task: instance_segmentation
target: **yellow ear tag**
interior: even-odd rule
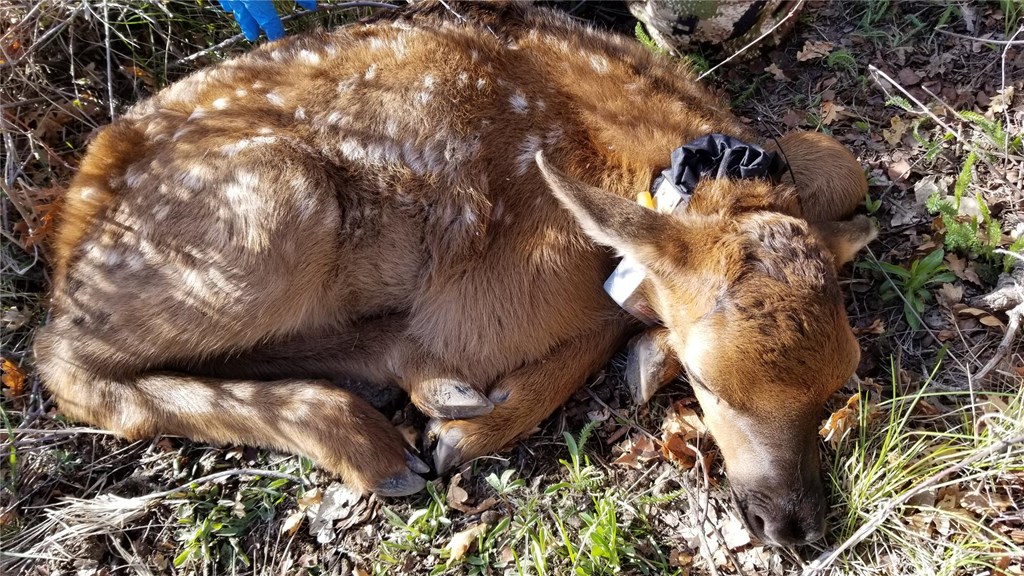
[[[637,203],[646,208],[654,210],[655,208],[655,204],[652,195],[647,191],[638,192],[636,197]]]

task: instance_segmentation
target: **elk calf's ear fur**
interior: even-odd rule
[[[854,256],[877,236],[878,230],[868,217],[860,215],[850,220],[833,222],[811,222],[810,226],[813,232],[832,254],[837,268],[852,260]]]
[[[545,181],[563,206],[572,213],[584,232],[597,243],[616,249],[622,254],[634,258],[648,268],[659,268],[658,263],[664,252],[666,239],[673,236],[673,227],[669,218],[634,202],[573,179],[548,163],[541,152],[537,152],[536,160]]]
[[[783,182],[790,183],[792,178],[798,190],[803,218],[811,222],[833,221],[848,218],[865,198],[868,186],[864,171],[854,155],[844,146],[833,138],[821,133],[799,131],[786,134],[776,144],[772,141],[765,146],[770,150],[780,150],[789,165],[790,172],[783,175]]]

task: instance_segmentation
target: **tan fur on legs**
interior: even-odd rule
[[[417,492],[424,481],[410,472],[404,439],[386,418],[362,400],[323,381],[298,379],[270,381],[207,378],[152,372],[133,377],[104,376],[87,370],[68,347],[45,330],[36,339],[37,354],[44,359],[38,367],[52,393],[59,399],[61,410],[70,418],[90,422],[134,440],[161,434],[177,435],[218,444],[238,444],[266,447],[308,456],[357,489],[395,495]]]
[[[594,331],[564,344],[544,358],[513,371],[495,384],[489,395],[496,407],[488,414],[471,419],[442,421],[433,423],[431,432],[436,434],[435,466],[440,471],[448,470],[457,463],[491,453],[503,448],[536,425],[538,415],[547,416],[562,404],[584,384],[587,377],[602,366],[613,351],[621,345],[624,324],[622,320],[611,320]]]

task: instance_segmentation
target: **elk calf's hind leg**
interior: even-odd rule
[[[425,472],[426,466],[408,452],[402,436],[381,413],[356,396],[322,380],[300,379],[267,381],[200,377],[170,373],[152,373],[105,375],[101,368],[75,352],[77,344],[54,334],[50,325],[37,336],[36,351],[39,370],[62,411],[72,418],[105,428],[129,438],[142,438],[165,434],[220,444],[241,444],[281,450],[307,456],[357,489],[385,496],[398,496],[419,492],[426,484],[415,472]]]

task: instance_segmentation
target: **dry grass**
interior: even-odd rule
[[[0,164],[1,355],[28,376],[23,385],[5,379],[0,411],[0,569],[4,574],[99,573],[434,573],[742,573],[1019,574],[1024,553],[1024,403],[1019,346],[1010,346],[986,378],[976,377],[997,351],[1006,317],[975,300],[993,288],[1002,254],[960,252],[945,260],[957,279],[922,289],[932,297],[918,314],[922,329],[911,329],[901,299],[912,295],[900,274],[876,261],[906,269],[942,244],[948,229],[928,214],[918,197],[936,187],[980,199],[1006,235],[1024,232],[1024,153],[1012,140],[1024,130],[1024,35],[1013,15],[1016,1],[952,7],[926,2],[826,4],[802,16],[789,41],[765,55],[729,62],[710,77],[734,98],[736,109],[770,135],[796,127],[828,131],[855,150],[873,178],[869,204],[883,231],[862,266],[847,270],[848,309],[864,348],[860,383],[853,382],[834,401],[838,410],[851,394],[861,393],[860,405],[842,420],[852,431],[824,449],[833,497],[832,532],[821,545],[801,550],[772,550],[748,542],[721,489],[720,461],[684,471],[649,452],[632,468],[613,463],[630,443],[657,436],[666,408],[688,392],[681,383],[646,406],[634,407],[622,391],[619,365],[614,363],[533,436],[508,453],[465,465],[456,477],[434,480],[424,496],[387,502],[354,499],[306,461],[243,448],[212,448],[173,438],[131,443],[63,421],[32,374],[31,335],[45,319],[45,235],[59,198],[92,132],[128,106],[199,67],[248,48],[229,19],[208,2],[17,1],[0,4]],[[291,32],[313,25],[339,25],[367,10],[336,10],[290,20]],[[634,25],[609,5],[570,6],[566,8],[629,32]],[[809,40],[833,44],[828,56],[803,62],[795,57]],[[478,530],[465,556],[456,560],[448,542],[465,529]],[[963,180],[964,164],[972,152],[978,158]],[[414,419],[406,407],[395,419]]]

